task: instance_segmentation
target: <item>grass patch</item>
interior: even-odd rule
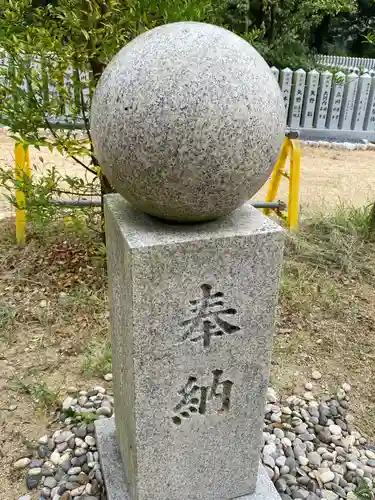
[[[26,383],[17,376],[10,381],[8,385],[11,390],[18,393],[30,396],[34,403],[40,407],[45,410],[54,408],[58,406],[59,398],[59,393],[50,389],[44,381],[38,382]]]
[[[372,384],[375,373],[375,233],[371,228],[371,207],[357,208],[340,206],[333,214],[316,214],[302,222],[300,233],[287,235],[283,272],[280,289],[280,312],[273,356],[272,381],[282,390],[292,386],[293,390],[302,391],[311,371],[317,369],[324,375],[319,385],[322,392],[336,391],[338,384],[349,382],[353,388],[353,411],[357,414],[360,428],[370,436],[375,436],[375,421],[368,416],[375,414],[375,401]]]
[[[0,337],[8,343],[8,344],[12,342],[12,334],[11,336],[12,327],[17,317],[17,310],[12,306],[5,303],[1,304],[0,302]]]
[[[348,277],[358,278],[367,276],[372,280],[375,275],[375,271],[372,265],[374,261],[370,251],[375,249],[375,232],[371,228],[371,207],[359,208],[355,207],[339,206],[331,215],[318,214],[308,219],[302,224],[300,233],[289,238],[287,242],[287,256],[292,256],[295,261],[305,262],[327,271],[341,271]]]
[[[102,377],[106,374],[112,372],[112,354],[111,345],[109,341],[103,342],[105,343],[97,342],[91,344],[85,353],[82,366],[82,370],[85,376],[93,376]]]

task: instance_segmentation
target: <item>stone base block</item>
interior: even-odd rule
[[[105,482],[107,495],[107,500],[132,500],[128,492],[122,459],[116,436],[114,416],[113,418],[99,420],[95,422],[97,444],[99,452],[102,471]],[[237,498],[236,500],[280,500],[280,497],[262,465],[259,466],[255,493]]]

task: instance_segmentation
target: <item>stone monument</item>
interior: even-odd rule
[[[246,41],[221,28],[201,23],[183,22],[162,26],[142,34],[124,47],[110,63],[99,82],[92,104],[91,127],[95,151],[107,177],[118,193],[106,196],[105,207],[113,361],[115,419],[97,421],[97,439],[109,500],[227,500],[243,496],[256,500],[277,499],[277,493],[259,461],[279,272],[282,258],[283,230],[245,202],[261,187],[271,172],[283,141],[285,121],[283,100],[277,83],[263,58]]]

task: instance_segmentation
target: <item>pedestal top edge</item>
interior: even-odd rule
[[[285,232],[283,228],[256,209],[248,202],[229,215],[213,221],[187,224],[172,223],[160,220],[138,211],[119,194],[110,194],[105,196],[105,204],[106,224],[116,221],[130,248],[138,248],[162,245],[171,245],[203,240],[245,237],[250,237],[258,234],[271,235],[277,240],[282,240]]]

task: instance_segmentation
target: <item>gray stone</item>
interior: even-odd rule
[[[289,473],[290,472],[290,468],[288,466],[284,465],[285,466],[281,466],[280,471],[280,475],[284,475]]]
[[[326,444],[330,444],[330,443],[332,440],[332,436],[330,432],[327,428],[324,428],[323,430],[319,432],[317,436],[320,441]]]
[[[338,496],[335,492],[327,490],[322,490],[322,498],[328,500],[337,500]]]
[[[24,458],[22,458],[16,461],[13,466],[14,466],[15,469],[22,469],[28,467],[31,462],[30,458],[26,457]]]
[[[95,151],[104,172],[117,191],[140,210],[163,219],[186,221],[212,220],[229,213],[251,198],[266,181],[274,166],[284,136],[285,122],[284,104],[278,84],[264,60],[249,43],[223,28],[201,23],[184,22],[169,24],[147,31],[125,46],[107,66],[96,89],[91,109],[91,130]]]
[[[319,477],[322,482],[323,483],[327,483],[333,480],[334,478],[335,477],[333,472],[332,471],[328,469],[323,468],[318,470]]]
[[[52,497],[51,496],[51,490],[47,487],[43,487],[41,491],[41,494],[43,499],[48,498]]]
[[[322,461],[322,457],[316,451],[312,451],[312,452],[307,454],[307,458],[309,459],[310,464],[318,468]]]
[[[112,409],[106,406],[102,406],[96,410],[96,413],[99,415],[103,415],[107,417],[110,417],[112,414]]]
[[[44,486],[49,488],[51,489],[55,487],[57,483],[56,479],[53,477],[46,477],[43,484]]]
[[[275,460],[269,455],[264,455],[263,458],[263,464],[266,465],[272,469],[274,469],[275,465]]]
[[[192,497],[189,489],[180,488],[182,484],[200,484],[195,494],[197,499],[232,498],[255,491],[262,433],[263,413],[267,384],[277,285],[282,248],[283,232],[277,225],[248,204],[222,220],[191,226],[170,225],[138,212],[119,195],[107,195],[105,207],[110,299],[116,425],[119,444],[127,471],[132,497],[142,500],[151,496],[155,499]],[[217,304],[213,313],[211,307],[215,300]]]
[[[87,433],[87,427],[85,424],[81,424],[80,426],[74,429],[74,433],[76,437],[83,439],[86,437]]]
[[[64,461],[64,462],[60,464],[61,469],[65,472],[67,473],[71,466],[71,461],[69,460],[68,460]]]
[[[124,468],[116,435],[115,428],[114,417],[104,420],[95,421],[97,442],[100,453],[102,471],[105,481],[107,500],[132,500],[126,487],[127,479],[125,475],[126,464]],[[274,486],[263,467],[260,465],[258,470],[255,491],[251,494],[240,497],[236,500],[281,500]],[[191,498],[188,493],[185,497]],[[212,498],[216,497],[213,494]]]

